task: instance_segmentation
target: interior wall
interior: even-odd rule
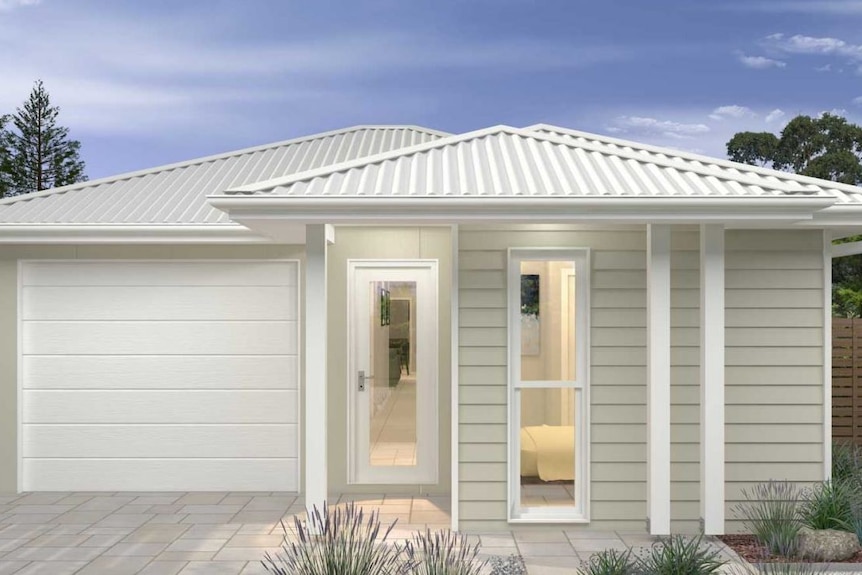
[[[451,449],[450,386],[451,279],[452,275],[451,232],[449,227],[336,227],[335,244],[329,247],[327,268],[328,276],[328,431],[329,489],[330,493],[432,493],[447,494],[450,489]],[[438,374],[439,436],[438,440],[439,482],[433,485],[348,485],[347,478],[348,431],[347,426],[347,385],[353,384],[353,378],[348,378],[346,357],[348,344],[347,323],[347,267],[349,259],[434,259],[438,261],[439,301],[438,340],[439,358]]]

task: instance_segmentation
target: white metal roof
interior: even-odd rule
[[[778,176],[777,172],[746,170],[747,166],[721,167],[681,158],[579,138],[549,133],[545,130],[525,129],[498,126],[301,173],[228,189],[226,195],[262,195],[301,198],[388,197],[411,198],[453,197],[562,198],[615,197],[626,198],[673,197],[698,198],[800,196],[835,198],[835,193],[804,180]]]
[[[738,174],[745,174],[756,179],[762,179],[765,183],[774,182],[781,182],[793,185],[797,184],[817,194],[828,194],[836,197],[839,204],[862,204],[862,188],[806,176],[738,163],[727,160],[634,142],[602,135],[594,134],[548,124],[538,124],[524,129],[561,138],[577,143],[605,146],[611,152],[620,151],[640,155],[646,160],[674,161],[682,165],[713,170],[717,173]]]
[[[45,191],[0,200],[0,224],[187,224],[232,224],[227,214],[209,205],[206,200],[207,195],[221,192],[226,188],[308,170],[386,151],[428,142],[449,135],[444,133],[415,126],[357,126],[349,128],[159,167]]]

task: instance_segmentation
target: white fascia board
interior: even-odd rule
[[[725,197],[699,196],[683,197],[525,197],[519,196],[395,197],[356,196],[342,197],[316,197],[241,195],[209,195],[209,204],[228,213],[234,221],[272,218],[305,222],[352,223],[389,220],[456,223],[490,221],[526,222],[539,220],[553,222],[608,220],[635,222],[654,222],[661,221],[677,223],[710,221],[719,222],[756,220],[798,222],[813,219],[815,212],[834,204],[835,198],[794,196],[788,197]]]
[[[176,243],[181,244],[261,244],[274,243],[271,239],[257,234],[243,226],[221,224],[199,225],[171,225],[111,224],[0,224],[0,244],[45,244],[68,243],[91,244],[117,243],[160,244]]]

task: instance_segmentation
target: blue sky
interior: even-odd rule
[[[81,140],[90,178],[118,173],[357,124],[370,123],[413,123],[457,133],[496,124],[525,125],[544,122],[720,156],[729,137],[738,130],[779,130],[793,115],[835,111],[862,122],[862,1],[852,0],[429,0],[311,1],[277,0],[149,0],[140,2],[99,0],[0,0],[0,112],[10,112],[25,99],[35,78],[42,78],[75,138]]]

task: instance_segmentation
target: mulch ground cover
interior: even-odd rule
[[[741,557],[750,563],[794,563],[811,562],[803,559],[768,555],[764,547],[760,545],[753,535],[725,535],[718,538],[732,549]],[[862,550],[854,556],[844,561],[835,561],[831,563],[862,563]]]

